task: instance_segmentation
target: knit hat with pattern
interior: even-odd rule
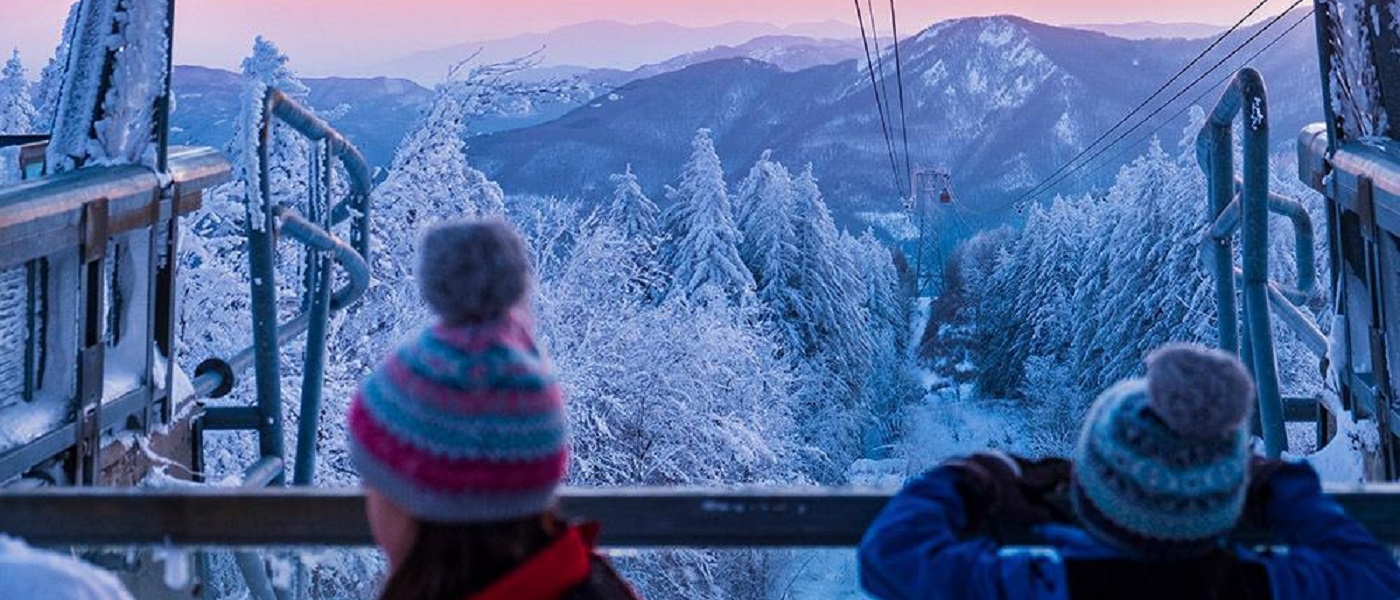
[[[360,387],[349,412],[351,457],[366,485],[382,493],[415,517],[430,522],[461,523],[501,521],[542,513],[549,508],[568,462],[568,442],[561,394],[550,363],[533,338],[530,321],[519,305],[529,287],[529,263],[522,240],[508,224],[498,220],[454,222],[431,229],[424,238],[419,276],[423,295],[441,321],[395,351]]]
[[[1232,355],[1196,346],[1175,343],[1149,354],[1147,379],[1121,382],[1100,395],[1089,412],[1074,454],[1071,502],[1082,525],[1099,538],[1132,554],[1150,557],[1180,557],[1205,553],[1236,525],[1243,508],[1247,483],[1248,435],[1244,425],[1251,413],[1254,390],[1250,376]]]

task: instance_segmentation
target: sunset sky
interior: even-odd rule
[[[232,68],[246,54],[255,35],[263,33],[279,43],[295,60],[301,72],[310,75],[334,74],[356,64],[381,64],[416,51],[531,32],[547,31],[565,24],[604,19],[635,23],[665,21],[686,25],[711,25],[734,21],[765,21],[780,25],[835,19],[855,24],[853,3],[844,0],[192,0],[177,0],[179,24],[176,62]],[[1054,24],[1130,22],[1135,21],[1233,23],[1256,3],[1252,0],[904,0],[898,3],[902,33],[914,33],[934,22],[951,17],[1010,13]],[[67,0],[4,0],[4,18],[0,20],[0,44],[19,48],[31,70],[41,65],[51,54],[69,4]],[[1291,1],[1272,0],[1260,14],[1281,12]],[[874,0],[886,27],[888,0]]]

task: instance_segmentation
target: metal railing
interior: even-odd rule
[[[170,150],[168,183],[148,168],[135,165],[85,168],[0,189],[0,269],[38,264],[51,266],[29,284],[42,287],[50,300],[34,312],[30,328],[41,351],[28,368],[46,373],[25,383],[27,401],[0,410],[0,423],[12,424],[37,401],[61,403],[71,415],[24,443],[0,449],[0,481],[8,481],[76,447],[77,459],[70,462],[70,482],[96,483],[98,442],[103,434],[132,427],[144,429],[169,421],[173,405],[171,373],[167,368],[164,380],[156,377],[156,354],[169,358],[174,348],[174,299],[160,290],[174,289],[174,261],[156,259],[175,253],[179,217],[199,207],[203,191],[228,179],[230,167],[223,155],[205,148],[175,148]],[[146,328],[128,333],[146,341],[145,359],[137,367],[135,388],[115,397],[103,397],[107,366],[104,356],[110,325],[103,316],[103,305],[112,283],[105,275],[115,257],[108,254],[110,242],[120,237],[141,248],[149,263],[129,265],[144,272],[140,278],[146,287],[133,292],[150,303],[129,308]],[[44,390],[35,389],[42,379]]]
[[[29,134],[27,135],[0,135],[0,149],[15,148],[14,157],[17,161],[16,166],[22,180],[30,180],[37,179],[43,175],[45,169],[47,144],[51,136],[47,134]],[[1,170],[9,167],[0,167]]]
[[[1197,137],[1196,158],[1207,178],[1209,222],[1203,245],[1203,256],[1216,281],[1217,326],[1221,349],[1240,355],[1253,374],[1258,391],[1260,427],[1267,455],[1276,457],[1287,450],[1285,401],[1281,396],[1270,313],[1275,312],[1320,359],[1327,354],[1327,340],[1310,318],[1298,308],[1310,298],[1315,285],[1314,234],[1311,219],[1298,201],[1269,191],[1269,128],[1267,90],[1261,75],[1252,68],[1240,70],[1224,93]],[[1269,280],[1269,216],[1270,212],[1289,218],[1295,233],[1295,259],[1298,281],[1294,287]],[[1234,126],[1239,116],[1243,122],[1243,179],[1236,178],[1234,163]],[[1234,266],[1233,238],[1240,232],[1243,268]],[[1243,297],[1243,314],[1237,319],[1236,292],[1237,280]],[[1243,321],[1244,337],[1238,329]]]
[[[137,544],[247,548],[271,546],[367,546],[372,543],[361,490],[314,488],[123,490],[95,488],[56,488],[36,491],[0,490],[0,530],[40,545],[120,545]],[[806,489],[569,488],[560,493],[560,509],[565,515],[598,521],[602,526],[601,544],[612,547],[778,548],[787,547],[850,547],[858,544],[867,527],[890,498],[890,490]],[[1378,539],[1393,544],[1400,543],[1400,484],[1373,484],[1363,487],[1328,486],[1328,492]],[[1029,530],[999,526],[994,534],[1007,545],[1031,545],[1043,542]],[[1270,533],[1244,524],[1233,533],[1234,539],[1247,543],[1269,543]]]
[[[316,462],[316,440],[325,367],[327,329],[331,312],[343,310],[358,299],[369,286],[370,207],[371,171],[361,153],[335,129],[279,90],[269,89],[264,98],[257,156],[260,188],[248,203],[247,235],[250,270],[254,344],[230,359],[208,359],[197,368],[194,386],[197,397],[221,398],[232,391],[239,373],[253,365],[257,402],[252,406],[208,407],[201,426],[206,430],[254,430],[258,433],[260,458],[247,472],[248,478],[267,478],[270,484],[283,484],[286,459],[283,438],[280,353],[283,345],[302,335],[307,335],[293,484],[306,486],[313,482]],[[277,121],[312,143],[311,178],[307,197],[308,216],[302,216],[290,207],[273,205],[270,181],[272,132]],[[276,233],[298,242],[305,248],[306,276],[301,313],[284,323],[278,323],[277,300]],[[334,160],[338,160],[348,176],[349,196],[332,204]],[[332,228],[350,220],[351,241],[347,243],[333,234]],[[332,291],[333,266],[339,266],[348,283]]]

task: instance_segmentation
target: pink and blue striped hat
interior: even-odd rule
[[[509,520],[543,512],[553,504],[555,491],[565,475],[568,458],[568,436],[561,392],[549,360],[533,338],[530,321],[520,304],[529,287],[530,267],[524,245],[511,226],[500,220],[472,220],[442,225],[430,230],[424,238],[419,276],[424,297],[442,320],[393,353],[359,388],[349,414],[351,456],[364,482],[416,517],[429,522],[464,523]]]

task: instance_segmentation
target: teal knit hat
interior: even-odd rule
[[[1249,375],[1234,356],[1197,346],[1175,343],[1149,354],[1147,378],[1121,382],[1103,393],[1090,410],[1075,451],[1071,501],[1081,524],[1098,538],[1132,554],[1155,557],[1191,556],[1207,551],[1236,525],[1243,508],[1247,483],[1248,433],[1244,427],[1252,411],[1254,389]]]

